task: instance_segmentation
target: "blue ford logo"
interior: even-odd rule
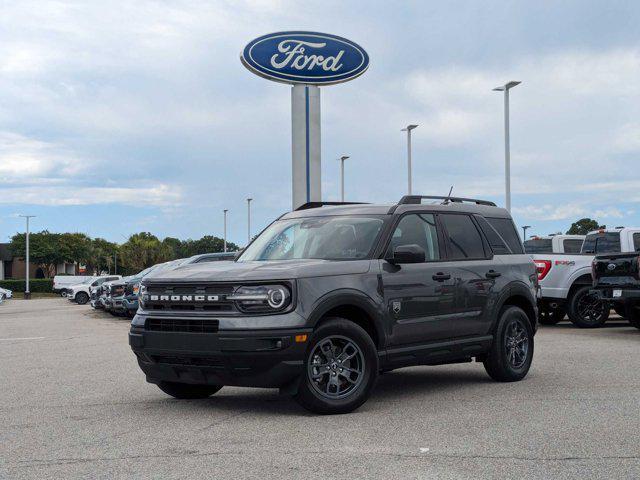
[[[292,31],[268,34],[251,41],[244,49],[241,55],[241,62],[254,73],[271,80],[287,83],[296,83],[318,85],[326,85],[343,82],[356,78],[369,68],[369,56],[358,44],[338,36],[312,32]]]

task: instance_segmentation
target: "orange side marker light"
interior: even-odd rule
[[[303,343],[307,341],[307,335],[305,334],[295,335],[295,342],[298,343]]]

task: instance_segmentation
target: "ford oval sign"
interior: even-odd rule
[[[274,81],[293,84],[326,85],[344,82],[358,77],[368,68],[369,58],[366,52],[356,43],[335,35],[311,32],[293,31],[268,34],[251,41],[244,49],[241,55],[241,61],[250,70],[258,75]]]

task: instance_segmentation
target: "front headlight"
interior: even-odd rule
[[[138,293],[137,294],[140,299],[147,293],[147,287],[143,284],[139,283],[135,285],[134,286],[134,293]]]
[[[291,303],[291,293],[288,287],[284,285],[259,285],[257,286],[242,286],[237,288],[233,294],[227,296],[227,300],[233,300],[236,304],[239,310],[246,313],[265,313],[282,311],[288,307]]]

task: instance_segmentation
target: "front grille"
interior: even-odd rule
[[[214,333],[218,332],[219,322],[218,320],[208,319],[182,319],[160,318],[147,318],[145,326],[146,330],[152,331],[169,332],[198,333]]]
[[[189,284],[156,284],[152,283],[147,285],[146,293],[144,299],[144,306],[145,310],[154,311],[187,311],[202,312],[231,313],[238,312],[234,302],[226,299],[227,295],[233,294],[234,285],[197,283]],[[206,296],[204,297],[214,296],[218,298],[215,300],[210,300],[200,301],[193,299],[183,299],[182,296]]]
[[[220,368],[224,368],[224,363],[220,358],[214,357],[195,357],[173,356],[151,356],[152,360],[157,363],[164,364],[194,366],[203,366]]]

